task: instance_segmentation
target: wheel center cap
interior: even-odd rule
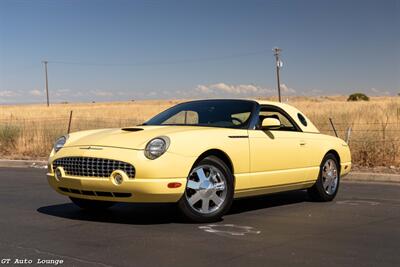
[[[213,185],[210,181],[206,180],[204,181],[200,184],[200,192],[203,197],[207,197],[211,195],[212,193]]]

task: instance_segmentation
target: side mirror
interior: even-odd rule
[[[265,118],[262,122],[262,128],[275,129],[279,129],[281,125],[281,123],[279,119],[273,118]]]

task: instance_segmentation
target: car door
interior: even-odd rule
[[[253,130],[249,130],[250,162],[250,174],[253,188],[259,188],[273,186],[294,184],[309,180],[307,154],[308,152],[306,140],[303,140],[302,132],[293,119],[283,110],[273,105],[266,105],[260,107],[259,118],[259,125]],[[263,119],[268,117],[277,118],[282,123],[279,129],[264,129],[260,126]]]

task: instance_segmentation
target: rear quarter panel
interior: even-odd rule
[[[320,166],[323,158],[329,151],[335,151],[339,156],[340,165],[344,166],[345,165],[349,167],[342,171],[342,174],[348,173],[350,171],[351,163],[351,156],[349,147],[347,143],[343,140],[339,138],[327,135],[316,133],[302,133],[302,138],[306,141],[307,145],[307,149],[310,151],[307,159],[309,166]]]

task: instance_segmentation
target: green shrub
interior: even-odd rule
[[[17,126],[15,126],[8,124],[4,125],[0,125],[0,150],[7,150],[11,148],[15,148],[16,144],[21,132],[21,129]]]
[[[347,101],[369,101],[369,97],[366,95],[362,93],[355,93],[351,94],[348,98]]]

